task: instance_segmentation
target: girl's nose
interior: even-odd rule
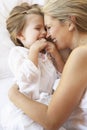
[[[41,38],[45,38],[47,34],[46,30],[45,29],[42,31]]]

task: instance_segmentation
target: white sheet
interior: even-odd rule
[[[9,89],[12,85],[14,81],[14,78],[12,77],[8,77],[10,78],[5,78],[0,80],[0,113],[1,111],[6,104],[8,104],[9,99],[8,98],[8,91]],[[65,130],[67,130],[62,127],[58,130]],[[1,126],[0,124],[0,130],[3,130]],[[31,126],[31,130],[34,130],[32,128]],[[39,130],[40,130],[39,126],[38,125]],[[27,127],[26,130],[28,130]],[[42,126],[41,129],[42,130]],[[36,125],[35,126],[36,128]],[[34,126],[33,127],[34,129]]]
[[[6,104],[8,101],[8,90],[10,87],[11,85],[12,87],[13,82],[13,78],[11,77],[8,78],[0,79],[0,112],[1,110],[2,109],[5,104],[6,106]]]
[[[8,16],[10,10],[16,5],[22,2],[25,2],[38,3],[42,5],[44,1],[45,0],[0,0],[0,113],[2,108],[3,110],[4,105],[6,105],[8,101],[8,96],[7,96],[8,94],[7,93],[9,88],[13,83],[12,73],[11,72],[8,66],[8,57],[9,51],[11,48],[12,47],[13,47],[12,41],[10,40],[9,35],[6,29],[6,25],[5,22]],[[1,126],[0,129],[1,130],[2,130]]]
[[[5,104],[6,105],[8,102],[8,89],[12,86],[13,82],[13,77],[9,77],[9,78],[0,79],[0,113],[3,108]],[[1,126],[0,129],[1,130],[2,130]]]
[[[6,104],[8,104],[8,89],[12,86],[13,82],[13,79],[11,71],[9,69],[7,61],[8,57],[9,51],[11,48],[12,47],[13,47],[12,41],[10,40],[9,35],[6,29],[6,25],[5,22],[8,16],[10,10],[16,5],[22,2],[31,2],[32,4],[37,3],[41,4],[42,5],[43,5],[45,0],[0,0],[0,35],[1,33],[0,38],[0,44],[1,42],[0,47],[0,113],[1,111]],[[1,128],[1,124],[0,126],[0,130],[4,130]],[[62,127],[61,130],[64,130]]]

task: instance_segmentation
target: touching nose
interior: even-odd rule
[[[49,38],[50,36],[50,35],[47,31],[46,38]]]
[[[47,32],[46,39],[51,42],[52,42],[52,39],[50,33]]]
[[[42,31],[41,38],[45,38],[47,33],[45,29],[43,30]]]

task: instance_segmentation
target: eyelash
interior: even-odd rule
[[[49,30],[51,27],[48,27]]]
[[[50,30],[51,27],[47,27],[47,30]]]
[[[34,28],[37,30],[40,30],[39,26],[38,28]]]

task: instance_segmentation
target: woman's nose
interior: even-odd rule
[[[46,38],[49,38],[50,36],[50,34],[48,32],[46,35]]]
[[[48,33],[47,32],[46,39],[51,42],[52,42],[52,39],[50,34]]]

